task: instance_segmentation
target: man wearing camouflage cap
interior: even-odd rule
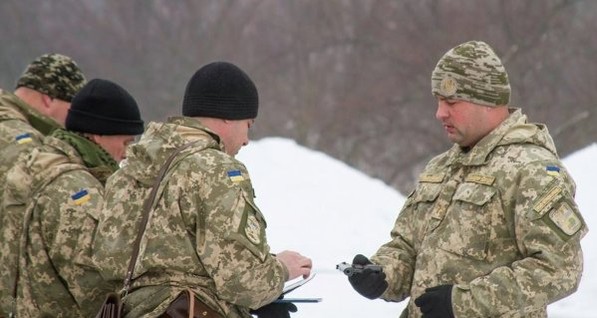
[[[0,189],[7,170],[16,162],[18,155],[26,149],[39,145],[44,136],[56,129],[64,126],[66,115],[73,97],[85,83],[85,77],[75,62],[69,57],[59,54],[43,54],[30,63],[17,81],[14,94],[0,89]],[[15,241],[15,233],[1,226],[9,222],[0,212],[0,256],[10,257],[14,251],[9,251],[5,243]],[[1,263],[0,268],[0,315],[7,310],[8,297],[4,294],[10,289],[5,286],[7,277],[14,269],[5,268],[8,264]]]
[[[69,57],[59,54],[44,54],[30,63],[17,82],[14,94],[4,91],[0,91],[0,148],[4,149],[8,145],[16,143],[21,145],[34,141],[38,141],[42,135],[46,135],[54,129],[63,126],[72,98],[85,83],[85,77],[75,62]]]
[[[439,102],[436,115],[454,146],[446,152],[432,159],[419,178],[418,184],[403,206],[391,234],[391,241],[380,247],[370,260],[361,254],[356,256],[352,263],[363,264],[375,263],[382,266],[383,272],[365,271],[350,278],[350,283],[357,292],[371,299],[380,298],[390,301],[410,300],[401,317],[547,317],[546,305],[572,294],[577,288],[581,277],[583,265],[580,241],[588,230],[574,200],[575,184],[558,157],[554,144],[544,124],[529,123],[519,108],[509,107],[510,87],[508,76],[500,60],[485,42],[471,41],[459,45],[447,52],[439,61],[431,76],[432,92]]]
[[[248,143],[248,133],[258,114],[258,92],[253,82],[245,72],[235,65],[227,62],[212,62],[198,69],[187,84],[182,107],[183,116],[171,118],[165,123],[150,123],[138,142],[127,151],[126,163],[109,180],[106,186],[105,202],[94,243],[94,260],[106,279],[122,280],[125,276],[139,227],[142,208],[160,170],[170,156],[175,155],[170,167],[159,185],[159,190],[143,235],[130,291],[124,299],[124,310],[126,317],[180,317],[167,308],[182,299],[185,291],[192,291],[199,317],[251,318],[251,308],[259,318],[289,318],[289,311],[297,311],[293,304],[269,304],[280,296],[285,282],[301,276],[309,276],[311,269],[311,260],[293,251],[284,251],[272,256],[266,237],[266,221],[254,201],[254,191],[246,167],[233,157]]]

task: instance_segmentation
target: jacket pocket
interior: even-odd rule
[[[441,221],[436,219],[435,217],[438,201],[443,188],[442,183],[428,182],[420,182],[416,189],[410,197],[409,202],[404,207],[412,210],[416,219],[421,221],[414,224],[416,234],[422,239],[426,233],[430,233],[438,226]]]
[[[454,253],[461,256],[478,260],[484,260],[487,256],[492,223],[492,214],[501,210],[498,200],[493,198],[496,197],[497,190],[493,187],[481,184],[467,182],[460,184],[453,195],[452,200],[445,217],[444,223],[438,230],[438,236],[442,238],[439,245],[441,249]]]

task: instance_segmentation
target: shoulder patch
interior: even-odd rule
[[[92,198],[86,189],[83,189],[79,191],[70,196],[72,197],[71,198],[76,205],[82,205],[89,201]]]
[[[419,179],[420,182],[436,183],[440,183],[442,182],[444,178],[444,174],[422,174]]]
[[[15,141],[19,144],[24,144],[33,141],[32,137],[31,137],[30,133],[25,133],[18,135],[15,137]]]
[[[554,209],[549,213],[549,217],[557,227],[561,229],[564,233],[570,236],[577,232],[581,228],[582,224],[581,220],[567,202],[563,202],[558,208]]]
[[[560,168],[556,166],[550,165],[548,166],[546,166],[546,171],[548,175],[555,176],[559,176],[560,172]]]
[[[258,220],[257,219],[254,215],[248,215],[245,229],[245,233],[248,239],[253,243],[257,245],[261,243],[261,239],[260,237],[261,231],[261,227]]]
[[[545,210],[551,208],[552,204],[558,200],[559,200],[561,196],[562,188],[558,186],[554,186],[548,191],[537,201],[533,207],[534,210],[540,214],[543,215]]]
[[[244,179],[240,170],[231,170],[227,172],[228,179],[229,178],[232,182],[236,182],[235,183],[243,181]]]

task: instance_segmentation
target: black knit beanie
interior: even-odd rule
[[[66,130],[101,135],[137,135],[142,133],[144,129],[139,109],[135,100],[126,90],[117,84],[107,80],[101,79],[93,79],[86,84],[74,97],[67,115],[65,125]]]
[[[213,62],[202,67],[192,76],[187,85],[185,92],[182,110],[183,116],[196,117],[206,117],[236,120],[257,118],[258,109],[258,92],[253,82],[246,73],[242,71],[239,67],[227,62]]]

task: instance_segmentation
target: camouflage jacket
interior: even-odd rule
[[[6,91],[0,90],[0,189],[4,188],[4,182],[5,174],[16,161],[20,153],[24,152],[28,149],[40,145],[44,136],[50,133],[54,129],[59,128],[59,124],[52,119],[38,112],[15,95]],[[9,311],[11,306],[10,297],[10,274],[12,271],[7,267],[7,263],[0,262],[0,315]],[[5,243],[17,241],[16,234],[9,228],[3,225],[10,223],[0,209],[0,259],[3,259],[3,255],[10,257],[9,252]],[[2,204],[2,198],[0,195],[0,208]]]
[[[84,317],[94,315],[108,291],[114,291],[116,287],[103,282],[100,275],[91,265],[91,245],[103,199],[103,184],[92,174],[77,147],[54,136],[47,136],[43,141],[43,145],[35,148],[25,155],[7,172],[2,211],[12,222],[3,225],[12,228],[14,232],[19,234],[16,240],[11,241],[10,251],[11,255],[18,255],[18,260],[10,260],[2,259],[1,263],[11,265],[11,285],[15,279],[14,262],[18,261],[18,277],[16,305],[17,317]],[[102,153],[103,149],[83,137],[58,130],[60,135],[79,140],[79,144],[84,144],[89,153],[95,151]],[[12,295],[12,286],[9,291]]]
[[[458,145],[431,160],[420,177],[416,188],[408,197],[397,219],[391,234],[392,240],[381,247],[371,259],[383,266],[389,286],[381,298],[391,301],[400,301],[410,296],[410,301],[402,317],[421,317],[420,311],[413,302],[427,288],[444,284],[454,284],[452,295],[453,310],[456,317],[546,317],[546,305],[575,292],[580,280],[582,271],[582,254],[580,240],[588,230],[574,201],[575,184],[557,156],[554,144],[544,125],[527,123],[526,117],[517,109],[511,109],[511,115],[498,127],[466,153]]]
[[[126,164],[107,181],[104,209],[94,245],[94,260],[106,278],[123,280],[132,252],[132,245],[137,233],[143,203],[149,192],[160,169],[168,157],[178,148],[190,142],[196,143],[177,155],[161,184],[142,242],[134,273],[132,291],[124,298],[127,317],[155,317],[161,314],[182,290],[190,288],[200,300],[225,317],[250,317],[248,308],[257,308],[272,301],[280,295],[288,274],[285,267],[270,253],[265,234],[265,219],[254,202],[254,193],[248,173],[244,165],[225,153],[218,137],[193,118],[172,118],[166,123],[151,123],[138,143],[128,148]]]
[[[16,159],[18,154],[25,149],[40,144],[44,136],[47,135],[60,126],[56,121],[40,113],[13,94],[0,89],[0,177],[3,176],[8,169]]]

